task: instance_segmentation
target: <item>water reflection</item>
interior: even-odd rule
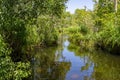
[[[70,67],[70,62],[68,62],[64,59],[62,58],[63,61],[60,61],[58,60],[60,56],[62,57],[61,53],[58,53],[60,52],[55,49],[57,48],[48,48],[50,49],[45,50],[47,49],[43,49],[41,50],[40,48],[37,54],[35,56],[36,59],[34,65],[34,80],[64,80],[65,78],[65,76]]]
[[[83,52],[80,47],[70,43],[67,39],[67,37],[66,36],[63,40],[63,43],[61,40],[61,44],[57,47],[53,47],[45,49],[36,48],[35,53],[35,61],[33,66],[34,80],[119,80],[120,78],[120,58],[119,56],[115,56],[101,52],[95,52],[97,51],[89,52]]]
[[[80,67],[82,71],[83,68],[83,70],[92,71],[91,74],[91,76],[84,76],[84,79],[81,79],[81,78],[77,80],[86,80],[86,79],[89,80],[120,80],[120,56],[117,56],[113,55],[100,51],[84,52],[83,49],[82,51],[80,47],[73,44],[70,44],[68,47],[70,51],[76,52],[75,53],[75,55],[78,56],[86,62],[86,66],[82,67]],[[89,68],[93,69],[91,70],[87,69]],[[87,74],[86,72],[85,74]],[[74,79],[76,80],[78,79]]]
[[[69,50],[68,51],[69,41],[67,40],[63,43],[67,46],[65,46],[63,52],[64,58],[65,56],[67,60],[68,59],[71,63],[71,67],[67,74],[66,75],[66,80],[79,80],[90,79],[93,71],[94,65],[95,64],[91,62],[89,58],[90,57],[85,56],[87,57],[81,58],[80,56],[76,56],[75,53]]]

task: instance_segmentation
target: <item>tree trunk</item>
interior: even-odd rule
[[[117,1],[119,0],[114,0],[114,3],[115,11],[117,14]]]

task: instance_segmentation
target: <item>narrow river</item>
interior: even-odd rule
[[[101,51],[97,52],[99,51],[86,52],[82,50],[81,52],[80,47],[81,46],[75,46],[77,45],[71,46],[74,45],[69,42],[67,37],[63,37],[63,38],[58,46],[59,47],[53,47],[42,49],[36,48],[35,52],[34,50],[35,55],[35,59],[33,67],[33,79],[36,80],[120,80],[120,56],[111,55],[106,53],[104,53]]]

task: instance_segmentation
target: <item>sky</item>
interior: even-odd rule
[[[70,13],[74,13],[75,9],[79,9],[77,8],[81,9],[84,9],[84,5],[85,7],[86,5],[87,9],[93,10],[94,2],[91,1],[93,0],[68,0],[67,5],[66,3],[67,7],[66,11],[69,11]]]

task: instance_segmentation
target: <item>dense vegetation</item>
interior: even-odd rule
[[[65,11],[65,4],[68,0],[0,0],[0,80],[17,80],[28,79],[29,76],[31,76],[31,65],[30,61],[32,57],[32,53],[31,55],[30,52],[34,47],[35,46],[43,47],[48,46],[52,46],[57,45],[57,42],[59,34],[63,31],[69,35],[69,41],[78,46],[81,46],[82,49],[91,50],[91,47],[96,47],[113,54],[120,54],[120,35],[119,37],[120,31],[120,4],[119,6],[120,1],[118,0],[118,6],[111,0],[109,2],[106,0],[92,0],[95,2],[94,9],[93,11],[87,10],[85,6],[85,9],[76,9],[75,13],[73,14],[70,13]],[[70,46],[74,47],[74,44]]]
[[[93,28],[94,29],[93,25],[94,27],[93,12],[92,11],[88,11],[85,9],[76,9],[75,13],[73,15],[72,13],[70,17],[73,17],[69,19],[71,19],[71,23],[69,24],[72,26],[65,28],[64,27],[64,32],[68,33],[69,37],[69,41],[70,41],[75,44],[79,46],[81,46],[81,48],[88,49],[89,47],[93,47],[94,45],[93,40],[94,36],[93,38],[93,30],[94,32]],[[66,18],[68,18],[67,16]]]
[[[25,78],[31,75],[30,66],[30,62],[32,55],[28,53],[32,48],[34,46],[50,46],[57,43],[58,35],[56,29],[56,28],[60,22],[60,19],[63,12],[65,8],[65,4],[67,0],[0,0],[0,67],[0,79],[3,80],[20,80]]]
[[[100,1],[97,3],[96,4],[97,7],[95,9],[95,13],[97,18],[96,18],[95,22],[96,22],[95,26],[98,28],[98,32],[96,36],[96,44],[102,48],[102,49],[107,51],[111,53],[118,54],[120,54],[120,49],[119,51],[120,45],[120,35],[119,37],[120,30],[120,26],[119,22],[120,24],[120,18],[119,20],[120,16],[119,8],[120,10],[120,5],[118,5],[118,11],[116,12],[114,8],[114,4],[113,1],[110,1],[109,3],[104,0],[103,0],[101,1]],[[104,4],[103,6],[104,8],[99,7],[103,4]],[[119,4],[119,1],[118,2]]]
[[[102,50],[115,54],[120,54],[120,49],[119,51],[120,45],[120,35],[119,37],[120,29],[120,14],[119,10],[120,10],[119,0],[118,0],[117,4],[118,3],[117,9],[116,9],[114,1],[110,1],[108,2],[105,0],[98,0],[100,1],[94,0],[95,4],[94,7],[94,11],[90,11],[85,9],[77,9],[74,14],[69,14],[68,12],[66,13],[67,15],[65,18],[66,22],[67,20],[67,19],[72,22],[68,22],[70,23],[68,24],[72,26],[64,29],[66,32],[67,30],[70,35],[69,40],[76,44],[89,49],[91,47],[100,48]]]

